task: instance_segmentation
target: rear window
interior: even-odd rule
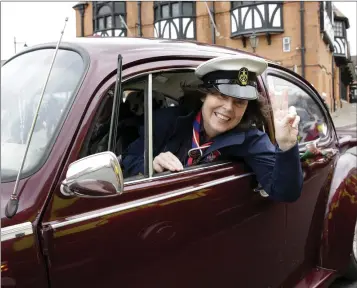
[[[7,62],[1,69],[1,180],[5,182],[15,180],[21,164],[30,130],[53,57],[55,49],[42,49],[23,54]],[[37,167],[50,151],[53,141],[59,130],[68,105],[72,101],[76,89],[84,71],[84,63],[82,57],[76,52],[68,50],[58,50],[40,109],[24,167],[23,174],[27,174]]]

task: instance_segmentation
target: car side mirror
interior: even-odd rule
[[[123,176],[119,162],[115,154],[111,152],[108,151],[100,153],[94,154],[78,160],[70,164],[66,175],[66,179],[61,183],[61,191],[64,196],[75,196],[91,198],[99,198],[116,196],[122,194],[123,190]]]

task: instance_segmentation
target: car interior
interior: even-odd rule
[[[147,75],[132,79],[122,84],[123,96],[121,100],[119,112],[118,134],[116,154],[121,155],[124,150],[139,136],[139,127],[144,124],[144,94],[147,87]],[[114,96],[115,82],[107,91],[106,91],[93,123],[88,134],[80,155],[81,158],[90,155],[107,150],[108,145],[110,122]],[[156,110],[179,105],[180,98],[184,95],[180,85],[186,81],[190,81],[194,76],[193,72],[189,70],[190,71],[168,72],[157,73],[153,75],[153,89],[152,93],[153,101],[152,106],[154,111]]]
[[[144,125],[144,97],[147,86],[148,76],[146,75],[125,81],[122,85],[123,96],[120,104],[116,146],[115,153],[120,161],[123,152],[127,149],[129,145],[139,137],[139,128]],[[153,113],[159,109],[167,109],[174,106],[180,105],[189,112],[192,108],[192,105],[196,105],[201,98],[184,95],[183,87],[186,89],[198,81],[192,70],[181,70],[179,71],[163,71],[152,74],[152,83]],[[114,83],[105,93],[105,95],[90,129],[80,154],[80,158],[108,150],[108,146],[109,134],[115,84]],[[257,127],[263,130],[266,127]]]

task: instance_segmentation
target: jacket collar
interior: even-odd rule
[[[225,147],[242,144],[244,142],[245,138],[245,132],[241,131],[240,131],[236,128],[224,133],[219,135],[213,138],[213,144],[204,152],[203,157],[216,150],[218,150]]]
[[[212,139],[213,143],[208,149],[204,152],[203,157],[214,151],[225,147],[242,144],[245,139],[245,132],[235,128],[225,133],[221,134],[217,136]],[[176,134],[180,138],[185,136],[188,134],[192,135],[192,129],[193,121],[198,111],[194,111],[186,115],[178,117],[176,123],[172,136],[176,138]]]

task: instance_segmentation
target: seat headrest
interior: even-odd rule
[[[140,116],[144,114],[144,92],[142,91],[132,91],[134,92],[130,92],[126,98],[125,103],[128,103],[130,108],[131,112],[138,116]],[[163,108],[167,107],[165,99],[165,97],[163,94],[156,91],[152,91],[153,101],[153,109],[156,109]]]

